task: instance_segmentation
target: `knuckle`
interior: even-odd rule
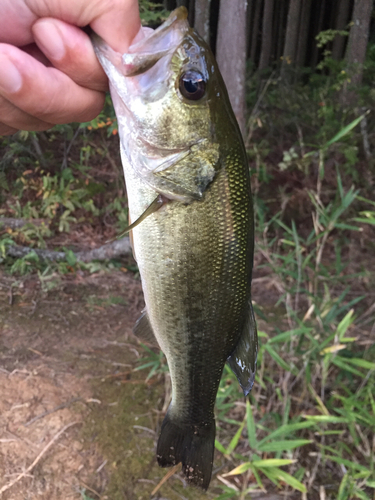
[[[68,121],[81,122],[85,122],[90,121],[96,117],[100,112],[103,107],[104,103],[105,95],[104,93],[94,92],[90,93],[90,97],[83,102],[77,100],[76,104],[77,104],[74,108],[70,108],[70,114],[65,114],[55,123],[67,123]]]
[[[0,97],[0,135],[9,135],[14,133],[18,130],[23,130],[36,131],[45,130],[51,127],[52,125],[30,114],[26,113],[5,99]]]

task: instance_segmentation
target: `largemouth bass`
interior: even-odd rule
[[[251,284],[254,230],[249,168],[241,134],[232,110],[224,83],[210,49],[194,30],[189,27],[186,8],[180,6],[158,29],[145,31],[145,38],[130,47],[128,53],[121,55],[113,51],[97,36],[92,37],[96,53],[109,79],[112,98],[118,120],[122,160],[126,182],[134,253],[141,276],[146,308],[135,327],[135,333],[142,337],[152,332],[166,356],[172,381],[172,399],[163,423],[157,447],[157,461],[164,468],[181,462],[188,481],[207,490],[211,478],[215,435],[214,403],[224,365],[227,361],[237,377],[246,396],[254,383],[257,352],[257,333],[251,301]]]

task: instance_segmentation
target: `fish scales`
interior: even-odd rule
[[[173,396],[173,406],[170,410],[190,418],[198,414],[196,424],[204,418],[213,419],[213,406],[222,369],[225,361],[234,348],[242,331],[245,311],[248,307],[248,287],[250,270],[246,248],[250,243],[247,238],[249,217],[235,217],[228,187],[230,174],[223,172],[212,185],[203,202],[185,206],[181,203],[169,205],[150,217],[133,230],[134,246],[137,250],[137,261],[142,274],[143,286],[150,322],[161,347],[167,356],[172,378]],[[243,202],[242,213],[251,208]],[[189,367],[190,380],[186,380],[187,366]],[[205,398],[210,393],[208,408]],[[208,387],[203,393],[201,384]],[[207,218],[207,208],[212,216]]]
[[[155,37],[155,47],[171,29],[181,31],[169,33],[165,53],[148,68],[140,47],[137,63],[142,70],[116,67],[118,59],[97,39],[93,39],[97,54],[111,81],[111,92],[119,122],[122,160],[126,182],[131,223],[137,221],[160,193],[168,201],[132,229],[133,248],[141,276],[146,308],[136,327],[136,331],[152,330],[167,359],[172,381],[172,400],[163,423],[157,449],[158,462],[163,467],[182,462],[187,481],[207,489],[211,478],[215,432],[214,405],[222,371],[227,359],[246,395],[254,382],[257,347],[256,329],[251,302],[251,278],[253,254],[253,213],[250,186],[250,176],[244,145],[225,88],[213,57],[204,43],[184,22],[185,9],[179,7],[150,38]],[[199,103],[184,102],[178,109],[174,100],[185,66],[202,68],[202,56],[206,64],[207,86],[211,85],[219,104],[215,107],[215,95]],[[157,80],[150,95],[150,84],[146,77],[150,70],[153,79],[168,65],[172,70],[164,78],[168,83]],[[134,104],[131,91],[136,95],[142,88],[147,97]],[[121,87],[121,70],[130,89]],[[177,38],[176,47],[170,48],[170,39]],[[172,101],[162,100],[169,92]],[[175,111],[168,115],[169,105]]]

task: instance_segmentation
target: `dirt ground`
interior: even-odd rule
[[[155,445],[163,416],[168,404],[168,376],[159,375],[145,382],[147,371],[133,371],[139,357],[145,355],[132,333],[132,328],[143,307],[143,298],[140,282],[131,272],[115,271],[88,276],[83,274],[53,278],[46,282],[35,276],[16,279],[7,275],[0,276],[0,500],[139,500],[151,498],[163,500],[213,498],[222,492],[218,487],[218,479],[214,478],[207,494],[187,486],[182,476],[176,473],[152,496],[153,491],[167,471],[156,466]],[[219,457],[215,464],[217,472],[223,467]],[[278,496],[266,495],[267,500],[277,500]]]

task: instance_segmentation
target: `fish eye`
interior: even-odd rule
[[[205,95],[206,87],[206,82],[202,74],[195,70],[189,70],[182,74],[180,78],[179,85],[179,89],[182,95],[187,99],[195,101],[201,99]]]

